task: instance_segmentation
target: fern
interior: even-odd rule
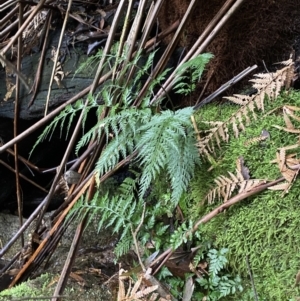
[[[177,249],[178,248],[184,243],[185,243],[192,238],[192,233],[193,223],[191,219],[188,221],[188,225],[185,223],[184,223],[179,227],[175,230],[170,239],[170,242],[173,250]]]
[[[142,211],[142,202],[137,202],[133,201],[134,196],[133,191],[132,179],[126,179],[119,191],[120,193],[115,196],[108,193],[103,195],[99,192],[96,193],[91,201],[87,203],[82,197],[71,210],[68,216],[74,216],[80,220],[85,214],[88,214],[87,226],[97,217],[98,229],[99,233],[103,229],[110,228],[113,233],[121,233],[116,250],[116,254],[118,257],[128,252],[128,251],[132,244],[131,227],[139,223]]]
[[[60,125],[60,135],[62,138],[62,133],[65,132],[65,127],[67,128],[65,139],[67,139],[71,125],[73,121],[75,116],[84,109],[83,120],[82,125],[84,130],[86,120],[89,112],[93,108],[97,107],[97,114],[103,111],[104,106],[99,106],[96,101],[97,98],[95,98],[90,95],[88,97],[88,105],[85,107],[82,100],[78,100],[75,104],[71,105],[71,104],[66,106],[59,115],[55,117],[53,121],[46,127],[35,143],[30,153],[30,157],[33,152],[38,144],[44,141],[48,136],[50,140],[56,128]],[[67,120],[68,120],[68,124],[65,126]]]
[[[115,250],[116,255],[120,256],[128,252],[133,242],[132,231],[138,229],[138,233],[134,234],[136,239],[144,243],[151,239],[151,230],[157,226],[156,232],[158,237],[155,242],[157,249],[162,246],[167,235],[168,225],[156,224],[157,218],[164,214],[172,212],[187,189],[194,172],[196,166],[200,164],[200,160],[191,119],[193,108],[189,107],[175,111],[168,110],[157,113],[159,104],[151,105],[150,101],[156,88],[160,86],[167,76],[169,69],[152,79],[139,107],[132,107],[140,93],[141,82],[144,77],[149,76],[148,72],[152,65],[155,53],[150,54],[144,64],[141,52],[137,53],[133,59],[129,62],[125,47],[124,51],[117,57],[117,47],[107,56],[105,66],[112,66],[117,71],[112,79],[106,81],[101,87],[97,95],[88,95],[87,105],[80,101],[73,105],[67,106],[52,122],[38,139],[37,144],[50,134],[60,125],[61,130],[66,127],[68,133],[73,120],[77,113],[83,111],[82,125],[83,129],[91,110],[96,113],[97,123],[83,134],[76,146],[76,154],[91,141],[104,141],[105,145],[102,149],[94,170],[96,176],[97,190],[91,201],[87,202],[84,198],[80,199],[69,214],[81,218],[88,215],[88,225],[97,218],[98,231],[109,227],[113,233],[119,234],[119,241]],[[177,75],[178,83],[176,87],[177,93],[185,94],[193,90],[203,71],[206,64],[213,55],[204,54],[182,65]],[[113,191],[105,187],[106,183],[101,183],[100,178],[109,171],[113,170],[119,161],[133,153],[137,155],[131,163],[139,169],[134,177],[125,179],[121,185]],[[155,184],[160,181],[166,182],[163,189],[167,189],[168,201],[158,201],[157,206],[145,207],[146,195]],[[192,227],[191,220],[188,227],[184,224],[173,237],[172,246],[177,247],[187,240],[186,232]],[[189,68],[192,83],[182,84],[182,80],[189,79],[185,73]],[[134,75],[129,78],[130,71],[134,69]]]
[[[61,136],[65,126],[67,129],[65,138],[67,139],[71,124],[77,113],[84,110],[82,125],[84,129],[87,116],[91,109],[96,108],[96,116],[99,117],[105,107],[115,107],[112,111],[129,109],[132,102],[138,94],[137,85],[141,77],[146,74],[152,62],[155,53],[149,54],[149,56],[144,67],[139,69],[136,77],[125,86],[122,81],[115,80],[114,82],[107,80],[102,86],[100,91],[96,96],[88,95],[88,104],[86,107],[81,99],[74,104],[66,106],[66,108],[45,128],[43,132],[38,138],[31,151],[31,154],[38,144],[48,137],[52,135],[57,126],[60,125]],[[113,46],[112,55],[107,55],[107,59],[106,64],[111,63],[120,64],[124,63],[126,56],[126,52],[124,51],[122,56],[116,60],[115,52],[117,51],[118,45]],[[96,124],[89,132],[89,135],[82,137],[82,139],[77,146],[77,151],[91,139],[95,137],[96,130],[103,125],[101,121],[100,124]],[[125,75],[132,67],[136,65],[141,58],[141,51],[136,54],[136,55],[133,61],[129,62],[126,61],[126,66],[121,70]],[[122,102],[122,107],[114,106],[113,103],[114,98],[121,96]],[[91,65],[93,61],[91,57],[85,64],[81,64],[83,69]],[[162,76],[160,76],[155,80],[153,82],[153,86],[158,84],[162,81]],[[151,92],[148,92],[144,99],[148,99],[146,103],[148,107],[149,104],[149,100]],[[101,50],[95,57],[98,59],[102,56]],[[99,106],[98,99],[105,104]],[[68,119],[68,125],[65,124]]]
[[[219,274],[219,273],[225,266],[228,262],[228,261],[225,255],[228,251],[228,249],[224,248],[220,250],[212,249],[208,252],[209,264],[209,273],[213,276],[215,276]]]
[[[146,211],[146,224],[144,228],[150,231],[154,225],[156,218],[161,214],[172,211],[179,201],[182,194],[186,189],[193,174],[196,165],[200,163],[194,132],[190,118],[194,109],[190,107],[173,112],[166,111],[153,115],[151,108],[148,108],[152,91],[165,77],[169,70],[165,71],[153,81],[142,102],[142,107],[138,109],[130,107],[132,101],[137,94],[138,81],[150,67],[154,56],[154,53],[148,59],[143,69],[138,70],[136,78],[123,87],[120,82],[107,82],[104,89],[99,93],[106,107],[110,107],[110,114],[105,118],[98,121],[96,125],[83,135],[76,147],[76,152],[90,141],[98,138],[105,134],[106,138],[106,145],[95,167],[98,183],[101,176],[114,168],[117,163],[131,153],[136,152],[137,156],[134,164],[138,164],[142,172],[136,175],[136,180],[126,179],[115,194],[95,195],[90,204],[81,204],[81,206],[93,213],[100,213],[99,230],[104,227],[112,226],[113,232],[122,232],[116,253],[120,255],[127,251],[129,246],[130,229],[139,224],[142,210],[142,200],[151,185],[159,178],[170,182],[170,202],[163,207],[159,204]],[[121,95],[121,103],[114,105],[112,100]],[[163,236],[169,226],[162,226],[159,236]],[[134,199],[137,184],[139,188],[138,200]],[[200,69],[202,73],[204,66],[203,60],[197,59],[201,64]],[[195,70],[196,60],[188,66]],[[146,232],[142,230],[142,237],[150,239],[149,235],[144,236]],[[156,248],[161,245],[160,238],[158,238]],[[183,235],[178,243],[183,243]],[[196,70],[197,76],[200,70]],[[94,104],[95,100],[89,101]]]
[[[74,79],[78,73],[82,73],[87,72],[87,71],[92,73],[95,69],[99,60],[103,55],[103,50],[101,49],[99,49],[95,55],[91,56],[88,57],[79,67],[75,72],[73,78]]]
[[[151,183],[162,171],[166,170],[172,187],[172,202],[177,203],[182,193],[187,187],[189,181],[193,174],[195,165],[199,163],[199,158],[198,156],[190,118],[193,109],[190,107],[175,112],[167,111],[162,112],[160,115],[156,115],[151,118],[150,122],[143,126],[138,130],[142,133],[137,145],[139,163],[144,168],[140,180],[140,198],[144,195]]]
[[[100,136],[103,130],[108,138],[110,129],[114,138],[108,143],[96,165],[95,172],[99,178],[114,167],[120,159],[137,150],[138,154],[137,159],[143,171],[140,180],[140,191],[139,196],[142,198],[153,181],[158,177],[161,172],[166,171],[171,184],[172,192],[171,200],[175,204],[179,201],[180,197],[187,186],[193,174],[196,164],[199,164],[199,158],[190,118],[193,109],[190,107],[175,112],[165,111],[158,115],[151,116],[151,109],[138,110],[134,109],[127,109],[104,119],[95,127],[84,135],[79,142],[77,146],[77,151],[91,139]]]
[[[109,135],[109,131],[111,130],[113,138],[107,145],[96,165],[95,171],[100,177],[106,172],[112,169],[118,162],[121,156],[124,158],[130,153],[134,152],[134,147],[139,136],[137,133],[139,126],[145,123],[150,119],[151,113],[150,109],[138,110],[132,108],[120,112],[114,115],[111,114],[110,116],[102,120],[100,126],[96,130],[96,136],[99,137],[104,130],[107,138]],[[91,131],[84,135],[76,148],[81,147],[84,143],[90,140],[91,136],[95,136],[95,132]]]
[[[208,274],[208,278],[199,278],[195,280],[200,284],[200,286],[207,290],[207,295],[205,298],[209,300],[218,300],[229,295],[234,294],[238,291],[242,292],[241,280],[239,276],[232,278],[231,276],[222,273],[224,270],[228,261],[226,255],[229,249],[223,248],[221,250],[211,249],[208,251],[207,256],[209,267]]]
[[[203,53],[205,54],[201,54],[194,58],[182,64],[177,70],[177,76],[174,87],[174,90],[178,93],[182,94],[187,95],[194,91],[196,84],[200,79],[206,65],[211,59],[213,55],[209,53]],[[190,76],[186,75],[187,70],[190,70],[191,72]]]
[[[210,204],[217,199],[222,199],[225,203],[232,196],[234,192],[240,193],[249,191],[262,184],[268,182],[263,179],[245,179],[241,172],[238,169],[236,175],[228,171],[229,177],[222,175],[216,178],[214,181],[217,185],[217,187],[210,190],[206,195],[204,200],[207,200],[209,204]]]
[[[127,234],[123,236],[123,239],[118,242],[114,250],[114,252],[117,258],[119,258],[124,255],[128,253],[131,248],[133,243],[132,241],[132,237],[131,233],[125,233]]]

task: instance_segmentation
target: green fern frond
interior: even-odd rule
[[[228,261],[225,255],[228,253],[228,249],[227,248],[223,248],[220,250],[212,249],[208,251],[209,265],[209,274],[210,272],[213,276],[217,276],[222,269],[224,269],[225,265],[229,262]]]
[[[122,195],[123,198],[128,198],[131,196],[133,196],[137,189],[138,179],[138,173],[134,171],[130,171],[132,174],[134,178],[130,177],[125,178],[125,179],[118,188],[118,194]]]
[[[82,218],[82,213],[85,212],[90,211],[89,220],[92,219],[95,214],[99,215],[98,226],[98,232],[103,228],[107,228],[113,225],[113,232],[118,233],[122,227],[125,232],[131,229],[126,226],[133,224],[139,223],[139,216],[141,216],[142,208],[142,203],[140,202],[133,201],[135,195],[126,195],[128,196],[120,195],[109,195],[108,193],[101,195],[98,191],[94,196],[92,200],[89,202],[84,201],[84,198],[80,199],[70,212],[71,215],[75,215]]]
[[[66,139],[67,139],[72,122],[76,114],[84,108],[84,104],[83,104],[82,100],[78,100],[74,105],[70,105],[66,106],[64,110],[57,116],[54,119],[44,130],[42,134],[39,136],[32,149],[30,153],[30,156],[38,144],[45,140],[48,136],[50,141],[50,139],[58,125],[60,125],[60,134],[62,137],[62,133],[65,126],[66,121],[68,120],[66,135]],[[94,105],[95,104],[90,104],[89,106],[93,107]],[[89,109],[88,107],[87,110]]]
[[[200,79],[203,73],[204,69],[207,64],[211,59],[214,56],[210,53],[203,53],[205,54],[201,54],[194,58],[182,64],[176,71],[177,75],[174,87],[174,90],[178,93],[186,95],[190,93],[195,89],[196,85],[196,84]],[[191,70],[191,76],[186,75],[187,70]]]
[[[97,191],[94,196],[92,200],[88,202],[84,196],[81,196],[79,199],[70,210],[67,216],[66,221],[70,219],[74,219],[74,221],[78,223],[82,221],[85,216],[87,216],[87,220],[85,228],[87,228],[90,224],[92,222],[96,219],[99,212],[99,209],[97,204],[99,196],[99,192]],[[108,201],[108,194],[106,194],[101,197],[107,201]]]
[[[100,137],[102,131],[106,131],[107,138],[110,130],[113,138],[107,145],[103,151],[96,165],[95,170],[99,177],[100,177],[106,172],[112,169],[117,164],[121,157],[125,158],[128,154],[133,152],[137,140],[139,136],[137,130],[141,125],[146,123],[150,119],[151,113],[151,109],[137,110],[133,108],[121,111],[115,115],[111,115],[101,121],[101,127],[95,128],[84,135],[78,143],[78,147],[80,147],[86,143],[92,136],[96,136]]]
[[[155,54],[156,54],[157,50],[149,54],[145,63],[145,60],[143,56],[140,56],[136,62],[135,63],[136,66],[138,66],[138,70],[134,78],[134,85],[135,85],[140,81],[143,76],[150,73],[149,71],[153,63]]]
[[[127,231],[127,234],[120,240],[119,241],[116,246],[114,250],[114,252],[117,258],[121,257],[123,255],[128,253],[128,252],[131,248],[133,244],[133,242],[132,238],[131,233]]]
[[[181,142],[181,146],[179,149],[179,153],[177,156],[176,152],[172,152],[169,157],[169,161],[167,165],[168,174],[170,175],[172,192],[171,199],[177,203],[182,195],[187,189],[190,181],[193,176],[196,165],[199,164],[199,154],[197,149],[195,146],[195,139],[194,134],[191,130],[183,141],[178,142],[179,146]],[[175,166],[174,162],[178,163]]]
[[[103,49],[99,49],[95,55],[91,56],[88,57],[79,67],[75,72],[73,78],[74,79],[78,73],[83,73],[90,72],[90,73],[94,72],[97,66],[97,64],[103,55]]]
[[[138,159],[143,170],[140,181],[140,198],[144,195],[154,179],[164,170],[166,170],[173,189],[172,194],[172,201],[177,204],[182,192],[187,186],[190,178],[192,177],[195,165],[199,163],[199,158],[197,153],[196,142],[192,134],[192,128],[190,118],[194,108],[189,107],[184,109],[179,110],[174,113],[170,111],[165,111],[158,115],[153,116],[149,123],[146,124],[138,129],[143,133],[138,141],[137,148],[139,152]],[[188,156],[191,162],[184,156]]]
[[[143,106],[148,106],[152,97],[153,97],[153,90],[154,92],[156,87],[161,87],[161,84],[166,80],[168,73],[172,70],[171,68],[167,68],[153,80],[151,82],[149,86],[149,88],[143,100]],[[162,102],[163,98],[160,98],[156,103],[156,104],[160,104]]]
[[[191,240],[192,236],[193,221],[190,219],[186,222],[185,222],[179,227],[175,230],[170,239],[170,243],[173,250],[175,250],[179,247],[184,243],[185,243],[189,240]],[[188,222],[188,226],[187,224]]]

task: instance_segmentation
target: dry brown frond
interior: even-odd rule
[[[235,112],[229,119],[224,122],[215,122],[216,126],[205,132],[207,135],[201,135],[202,139],[198,143],[200,154],[206,157],[209,153],[213,155],[215,154],[214,145],[216,143],[220,149],[220,141],[228,142],[229,138],[229,127],[232,127],[235,138],[239,136],[241,132],[245,130],[245,125],[249,125],[251,123],[251,119],[256,119],[255,109],[264,111],[264,101],[267,99],[272,100],[276,98],[283,87],[289,87],[288,81],[290,81],[294,72],[294,64],[291,59],[281,63],[285,66],[283,68],[272,73],[256,74],[255,79],[249,80],[253,82],[253,86],[258,92],[252,96],[248,96],[237,94],[231,97],[226,97],[224,98],[237,104],[242,105],[240,109]],[[290,131],[300,133],[300,131],[293,129],[288,129]],[[300,117],[294,117],[293,112],[288,114],[295,119]],[[287,107],[286,110],[293,111],[293,108]]]
[[[271,161],[271,163],[277,163],[278,166],[281,174],[285,178],[286,182],[269,188],[269,189],[274,190],[283,190],[283,195],[287,193],[290,189],[296,178],[299,172],[299,168],[293,170],[293,166],[298,165],[300,164],[300,160],[296,158],[295,159],[295,154],[291,154],[287,155],[286,152],[288,150],[298,148],[300,145],[298,144],[294,144],[296,145],[293,145],[281,148],[279,150],[276,154],[276,159]]]
[[[118,301],[155,301],[153,300],[161,301],[166,301],[168,300],[159,295],[159,285],[149,285],[149,281],[145,281],[147,275],[141,274],[139,275],[138,279],[135,283],[131,277],[127,276],[122,276],[125,272],[122,268],[119,272],[119,282]]]
[[[277,126],[279,125],[274,125],[274,127],[279,128],[277,129],[283,130],[289,133],[300,134],[300,129],[295,127],[294,123],[291,120],[300,122],[300,117],[294,113],[300,110],[300,108],[295,106],[286,105],[282,107],[283,111],[283,116],[286,126],[287,127]]]
[[[244,161],[241,156],[236,162],[237,164],[236,175],[228,171],[229,177],[228,177],[222,175],[218,177],[214,180],[217,185],[217,187],[210,190],[206,196],[204,200],[208,202],[209,204],[213,203],[217,199],[221,199],[225,202],[232,196],[234,192],[240,193],[247,192],[259,185],[266,182],[265,180],[257,179],[250,179],[249,174],[249,169],[244,165]]]
[[[251,145],[260,143],[268,139],[269,137],[270,139],[270,135],[268,131],[264,130],[263,130],[260,136],[254,137],[249,139],[245,144],[245,146],[249,146]]]

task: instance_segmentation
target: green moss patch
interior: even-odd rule
[[[298,287],[294,287],[295,277],[300,267],[300,238],[299,233],[300,225],[299,221],[300,211],[300,184],[297,178],[295,183],[287,194],[283,196],[281,191],[275,191],[267,190],[240,202],[201,227],[200,231],[208,240],[212,240],[218,248],[230,248],[228,269],[242,276],[245,290],[241,297],[236,295],[233,300],[253,300],[253,292],[249,278],[249,268],[245,259],[248,257],[255,284],[260,300],[293,300],[300,294]],[[235,173],[237,157],[243,156],[246,165],[250,171],[250,177],[254,179],[265,179],[270,181],[282,177],[277,164],[270,161],[276,159],[277,149],[298,143],[298,135],[285,132],[274,127],[274,125],[285,126],[281,109],[276,109],[285,105],[300,106],[300,92],[292,91],[288,94],[284,93],[274,101],[266,103],[265,112],[258,112],[256,121],[251,117],[251,123],[241,135],[236,140],[230,128],[231,138],[227,144],[223,143],[221,148],[216,152],[214,168],[210,171],[203,167],[209,167],[210,164],[205,165],[199,170],[191,186],[191,197],[193,204],[193,212],[194,218],[198,218],[221,204],[222,200],[216,200],[210,205],[199,206],[210,188],[215,187],[214,179],[221,175],[228,176],[228,172]],[[203,121],[225,120],[239,107],[224,104],[216,106],[208,106],[197,114],[198,124],[206,126]],[[270,133],[270,138],[263,142],[246,144],[253,138],[260,135],[263,129]],[[287,154],[293,153],[298,159],[300,154],[300,148],[287,150]],[[295,127],[300,128],[300,123],[294,122]]]

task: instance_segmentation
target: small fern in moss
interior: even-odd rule
[[[207,258],[209,266],[208,277],[198,278],[196,280],[202,288],[206,290],[206,294],[202,294],[202,298],[206,298],[212,301],[216,300],[220,300],[221,298],[236,294],[237,291],[241,292],[243,289],[241,285],[241,280],[239,276],[233,277],[223,272],[228,262],[226,255],[229,249],[223,248],[219,250],[214,249],[210,249],[207,254]]]

